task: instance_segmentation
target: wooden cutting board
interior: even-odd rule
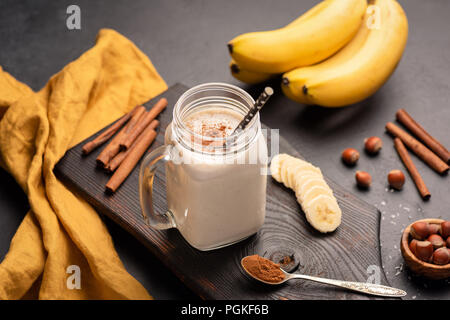
[[[378,271],[381,284],[388,284],[381,267],[379,243],[379,227],[380,213],[376,208],[359,199],[328,178],[327,182],[334,191],[343,212],[342,223],[335,233],[324,235],[314,230],[307,222],[293,192],[268,177],[266,215],[265,223],[257,234],[237,244],[213,251],[204,252],[191,248],[176,229],[160,231],[147,227],[142,216],[139,202],[138,187],[139,164],[125,182],[114,195],[106,195],[104,187],[110,175],[96,168],[96,158],[101,148],[93,152],[87,157],[80,155],[83,142],[68,151],[55,168],[55,174],[70,188],[84,198],[101,213],[109,217],[137,238],[190,288],[204,299],[367,299],[371,297],[340,289],[304,281],[292,281],[281,286],[271,287],[265,286],[247,278],[240,267],[240,258],[252,254],[258,254],[269,258],[294,253],[300,264],[297,271],[306,274],[353,281],[366,281]],[[175,84],[160,96],[144,104],[148,109],[161,97],[166,97],[170,105],[159,117],[161,123],[157,139],[151,147],[152,150],[163,143],[164,130],[172,118],[173,107],[180,95],[188,89],[185,85]],[[158,212],[164,212],[166,208],[164,178],[157,178],[155,182],[155,206]],[[280,136],[280,153],[288,153],[298,157],[302,156]],[[163,177],[164,170],[157,171],[157,177]]]

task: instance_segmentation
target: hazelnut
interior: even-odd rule
[[[438,224],[437,224],[431,223],[433,224],[429,224],[429,233],[430,235],[435,234],[439,234],[440,232],[441,226]]]
[[[414,239],[409,243],[409,248],[414,255],[416,255],[416,247],[418,240]]]
[[[435,251],[434,252],[432,256],[432,262],[437,265],[445,265],[449,263],[450,261],[450,253],[448,249],[446,248],[440,248]]]
[[[445,246],[445,243],[441,236],[437,234],[433,234],[429,236],[427,240],[428,241],[432,244],[435,250],[437,249]]]
[[[416,245],[416,257],[421,260],[425,262],[430,262],[431,258],[433,254],[433,245],[428,241],[418,241]]]
[[[429,224],[426,222],[422,221],[418,221],[413,224],[410,229],[410,234],[414,239],[421,240],[425,240],[429,235]]]
[[[357,171],[355,175],[356,181],[358,186],[363,188],[367,188],[371,185],[372,179],[370,174],[366,172],[362,171]]]
[[[346,148],[342,153],[342,159],[344,163],[351,166],[351,165],[355,165],[357,161],[358,161],[360,156],[359,152],[355,149],[351,148]]]
[[[379,137],[375,136],[373,136],[366,139],[365,140],[365,150],[370,154],[375,154],[379,152],[379,151],[382,147],[382,141]]]
[[[449,236],[446,240],[446,246],[450,252],[450,238]]]
[[[450,221],[445,221],[441,223],[441,228],[440,232],[441,236],[445,239],[449,237],[450,235]]]
[[[388,182],[391,187],[395,189],[400,190],[403,186],[405,182],[405,177],[402,171],[400,170],[391,170],[388,175]]]

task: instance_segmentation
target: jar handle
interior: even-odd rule
[[[172,159],[171,152],[173,147],[171,144],[165,145],[159,147],[147,155],[142,162],[140,169],[139,180],[140,202],[143,216],[146,223],[152,227],[161,230],[172,228],[176,227],[175,219],[171,211],[169,210],[162,214],[156,214],[154,210],[153,201],[153,186],[156,170],[159,165],[165,164]]]

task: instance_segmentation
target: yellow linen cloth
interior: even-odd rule
[[[0,68],[0,165],[11,174],[27,195],[31,207],[12,240],[9,251],[0,265],[0,299],[38,298],[43,299],[150,299],[151,297],[138,281],[128,274],[119,258],[107,229],[95,210],[82,199],[67,189],[54,175],[53,168],[68,149],[99,130],[132,109],[167,89],[166,85],[148,58],[129,40],[112,29],[101,29],[94,46],[51,78],[44,88],[36,93]]]

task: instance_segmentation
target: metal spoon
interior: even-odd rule
[[[382,285],[362,282],[356,282],[336,280],[317,277],[299,274],[292,274],[286,272],[280,268],[280,270],[284,273],[285,277],[284,279],[278,282],[268,282],[258,278],[254,276],[245,268],[243,262],[245,257],[241,260],[241,264],[246,273],[254,279],[269,285],[278,285],[292,279],[299,279],[308,280],[320,283],[332,285],[338,287],[340,287],[359,292],[371,295],[387,297],[402,297],[408,295],[405,291],[398,289]]]

